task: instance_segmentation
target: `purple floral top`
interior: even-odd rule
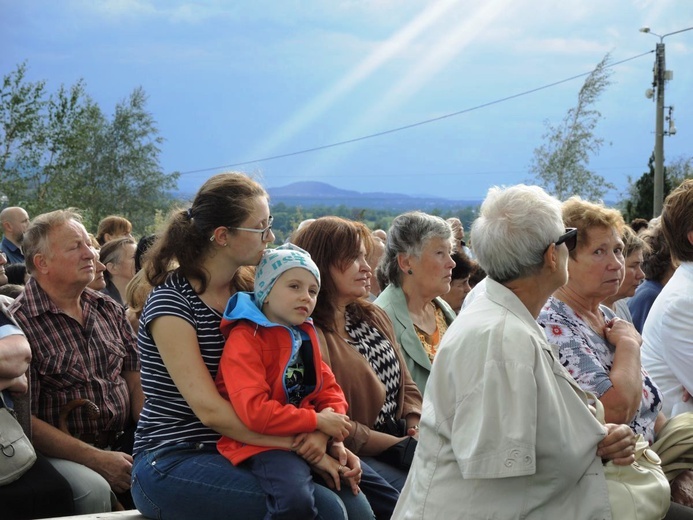
[[[556,345],[559,350],[559,359],[562,364],[585,391],[591,392],[599,398],[613,386],[609,377],[613,363],[615,347],[591,329],[587,323],[565,303],[551,296],[544,306],[537,320],[544,328],[549,343]],[[630,425],[636,434],[641,434],[651,443],[655,440],[654,427],[656,418],[662,406],[660,391],[645,370],[641,368],[643,384],[643,392],[641,408]]]

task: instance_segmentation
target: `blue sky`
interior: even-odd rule
[[[3,76],[28,59],[30,80],[46,79],[51,90],[84,78],[88,92],[108,113],[137,86],[143,86],[164,142],[160,159],[164,171],[183,171],[178,188],[191,192],[223,166],[252,161],[233,168],[256,175],[266,187],[276,187],[303,180],[315,180],[362,192],[381,191],[462,199],[483,197],[489,186],[528,181],[532,151],[542,143],[546,120],[556,124],[575,103],[583,78],[399,132],[283,159],[255,161],[365,136],[470,109],[590,71],[608,51],[616,63],[653,50],[659,38],[637,32],[644,25],[660,35],[693,26],[693,5],[687,0],[429,0],[251,0],[194,2],[173,0],[0,0],[0,70]],[[619,187],[606,198],[614,201],[626,188],[628,174],[637,179],[645,170],[654,144],[655,104],[643,95],[651,85],[654,53],[614,66],[612,84],[596,106],[604,116],[595,133],[607,142],[590,166]],[[666,37],[667,69],[674,70],[674,80],[666,84],[666,105],[673,104],[678,134],[665,138],[665,161],[693,153],[693,37],[693,31]]]

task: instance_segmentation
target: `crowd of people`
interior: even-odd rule
[[[466,243],[463,223],[415,211],[396,216],[388,230],[372,230],[360,222],[329,216],[302,222],[283,245],[275,245],[269,197],[261,185],[242,173],[225,173],[208,178],[188,207],[174,210],[162,230],[135,240],[131,223],[123,216],[109,216],[90,234],[76,210],[58,210],[31,218],[22,207],[8,207],[0,213],[4,236],[0,246],[0,388],[9,406],[14,406],[39,455],[35,465],[16,481],[0,487],[4,518],[29,519],[137,508],[146,518],[196,518],[295,519],[556,518],[572,511],[579,520],[619,518],[610,505],[603,464],[629,465],[635,461],[636,436],[643,436],[659,456],[673,495],[668,519],[693,517],[693,350],[693,180],[685,181],[667,197],[660,218],[626,224],[619,211],[575,197],[561,202],[534,185],[491,188],[471,229],[472,244]],[[604,410],[602,422],[592,405]]]

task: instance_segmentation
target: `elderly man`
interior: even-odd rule
[[[17,263],[22,263],[26,260],[21,248],[24,234],[29,226],[30,221],[28,213],[22,207],[8,207],[0,212],[0,222],[2,225],[4,237],[0,245],[0,251],[6,255],[8,263],[12,264]]]
[[[129,491],[132,456],[117,450],[123,433],[137,422],[143,402],[135,338],[122,307],[99,293],[87,288],[95,273],[95,253],[79,215],[69,210],[59,210],[36,217],[25,234],[24,241],[27,269],[32,276],[23,292],[9,309],[24,331],[32,348],[31,377],[33,443],[69,481],[73,489],[76,514],[107,511],[111,508],[111,491],[122,493]],[[69,406],[87,398],[99,408],[97,417],[85,406],[74,409],[68,417]]]

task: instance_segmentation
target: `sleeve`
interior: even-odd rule
[[[24,335],[23,331],[19,327],[13,320],[9,317],[7,307],[2,303],[0,303],[1,308],[0,311],[0,338],[12,335]]]
[[[257,344],[258,338],[246,327],[240,324],[230,331],[220,362],[217,383],[221,393],[230,400],[238,416],[249,429],[257,433],[280,436],[312,432],[317,428],[317,413],[311,409],[301,408],[272,399],[272,390],[267,381],[267,373],[262,359],[261,350]]]
[[[544,328],[549,343],[556,345],[559,350],[559,358],[561,363],[584,390],[593,393],[599,398],[607,392],[613,386],[607,368],[600,362],[595,351],[589,343],[586,337],[578,330],[578,326],[554,312],[542,311],[538,321]]]
[[[669,303],[659,326],[661,342],[661,350],[664,360],[676,379],[680,382],[683,387],[689,391],[693,391],[693,296],[686,298],[679,298]]]
[[[188,301],[179,291],[172,287],[162,286],[154,288],[148,299],[144,307],[142,315],[142,321],[147,330],[150,324],[157,318],[165,316],[174,316],[182,319],[190,324],[193,328],[197,328],[193,311]]]
[[[344,443],[346,447],[355,454],[358,455],[361,449],[367,442],[369,438],[371,430],[366,424],[356,421],[351,418],[351,434],[345,439]],[[323,361],[331,370],[332,364],[328,345],[329,341],[328,336],[317,326],[316,331],[320,346],[320,349]]]
[[[331,407],[337,413],[347,414],[348,406],[343,391],[336,381],[336,379],[330,367],[325,362],[321,360],[321,377],[323,386],[316,400],[316,409],[320,411],[326,408]]]
[[[452,418],[450,437],[453,451],[464,479],[488,479],[514,477],[535,474],[536,468],[537,403],[537,385],[531,361],[534,356],[534,348],[526,348],[531,339],[523,342],[517,334],[513,339],[506,337],[505,343],[509,348],[527,351],[523,358],[528,364],[500,359],[486,359],[476,385],[470,390],[468,380],[460,380],[455,368],[466,361],[459,359],[455,362],[447,363],[446,371],[452,371],[448,380],[458,382],[453,385],[455,393],[455,412]],[[439,392],[451,391],[438,387]]]

